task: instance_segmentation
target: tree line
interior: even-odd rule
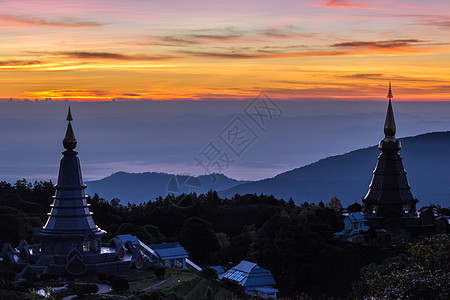
[[[381,276],[374,284],[371,275],[380,273],[380,268],[390,275],[388,266],[402,257],[413,257],[415,261],[418,255],[426,255],[423,251],[414,256],[410,253],[419,253],[407,246],[393,247],[386,245],[373,245],[357,244],[335,239],[332,234],[343,229],[343,219],[337,197],[318,205],[305,202],[298,207],[292,200],[277,199],[272,196],[250,194],[221,199],[214,190],[200,195],[194,194],[162,197],[139,204],[121,204],[119,199],[105,200],[96,194],[88,199],[94,220],[99,227],[107,231],[105,241],[119,234],[133,234],[147,244],[164,242],[179,241],[190,254],[192,260],[204,266],[221,265],[229,268],[244,259],[255,262],[273,273],[281,296],[323,298],[332,297],[345,299],[350,297],[363,298],[367,295],[374,295],[377,285],[383,285],[385,278]],[[14,184],[0,181],[0,229],[0,241],[15,245],[21,239],[26,239],[29,244],[38,242],[33,234],[34,228],[42,226],[46,220],[54,192],[53,183],[49,181],[40,181],[33,184],[21,179]],[[441,251],[440,256],[448,254],[448,244]],[[412,263],[405,260],[404,269],[410,268]]]

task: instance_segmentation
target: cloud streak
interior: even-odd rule
[[[53,56],[63,56],[67,58],[85,59],[109,60],[135,61],[155,61],[173,59],[177,57],[170,55],[158,55],[136,54],[126,54],[110,52],[102,52],[80,51],[60,51],[58,52],[47,52],[44,54],[49,54]]]
[[[207,48],[199,50],[192,50],[180,51],[181,54],[200,57],[219,58],[252,59],[263,59],[286,58],[337,56],[357,55],[368,54],[406,54],[410,53],[439,51],[439,47],[434,48],[425,46],[436,46],[417,39],[395,39],[397,40],[373,41],[354,41],[337,43],[333,44],[328,47],[318,47],[314,48],[303,45],[269,46],[257,47],[221,47]]]
[[[1,61],[0,62],[0,67],[12,67],[29,66],[41,64],[43,62],[36,60],[29,60],[31,61],[25,60],[3,60]]]
[[[415,46],[424,42],[424,41],[416,39],[393,39],[395,40],[375,41],[357,41],[338,43],[333,44],[332,47],[341,48],[359,48],[363,47],[368,48],[395,48],[408,47]]]
[[[188,37],[168,36],[162,36],[164,37],[159,37],[156,42],[152,43],[151,44],[163,46],[190,46],[200,44],[200,42],[192,39]],[[146,42],[141,44],[146,45]]]
[[[322,5],[319,6],[323,7],[342,8],[342,7],[346,8],[350,8],[369,9],[375,9],[373,8],[368,6],[364,6],[358,5],[346,0],[328,0]]]
[[[228,34],[193,34],[192,37],[198,39],[204,40],[219,41],[232,41],[240,38],[244,36],[243,35],[242,33],[230,33]]]
[[[101,24],[96,22],[90,21],[81,21],[69,18],[66,18],[58,20],[49,20],[30,16],[20,15],[16,15],[0,14],[0,24],[5,22],[7,26],[21,26],[34,27],[41,26],[64,27],[94,27],[101,26]]]
[[[165,100],[172,99],[194,99],[198,96],[192,94],[172,93],[171,94],[165,93],[145,91],[131,92],[126,92],[114,90],[86,89],[51,89],[53,90],[31,91],[23,92],[23,96],[26,99],[37,99],[50,98],[53,100],[63,100],[70,99],[83,101],[87,100],[102,101],[109,101],[114,98],[118,100],[135,99],[140,99],[157,100],[161,99]]]
[[[152,37],[155,41],[148,43],[140,43],[138,44],[146,45],[150,44],[151,45],[167,46],[186,47],[202,44],[212,43],[213,42],[222,43],[226,43],[242,41],[246,39],[244,33],[237,32],[223,33],[212,33],[205,31],[207,32],[201,33],[187,34],[162,36],[158,37]]]
[[[138,45],[151,45],[183,47],[189,47],[197,45],[206,45],[227,43],[228,44],[257,43],[271,43],[275,40],[280,39],[315,38],[319,35],[313,33],[307,33],[299,32],[299,30],[296,26],[288,25],[289,26],[275,27],[271,27],[263,29],[245,30],[238,30],[233,28],[209,29],[199,29],[175,35],[159,36],[151,37],[151,42],[139,42]]]
[[[51,98],[59,100],[64,99],[96,99],[101,100],[106,99],[110,99],[111,91],[106,91],[91,89],[58,89],[56,90],[52,90],[29,92],[25,92],[24,95],[25,97],[36,98]]]

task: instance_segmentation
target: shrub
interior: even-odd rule
[[[201,272],[205,277],[212,279],[218,279],[217,271],[215,269],[209,268],[203,268]]]
[[[1,274],[2,278],[2,280],[0,280],[0,289],[5,289],[5,286],[7,286],[13,282],[16,278],[16,274],[14,271],[10,270],[6,270]]]
[[[14,289],[20,292],[26,292],[34,286],[34,283],[30,281],[26,280],[24,280],[19,282],[18,282]]]
[[[205,296],[204,296],[203,300],[214,300],[214,295],[212,290],[209,286],[206,290]]]
[[[67,282],[67,286],[70,290],[71,289],[76,285],[76,283],[72,281],[68,283]]]
[[[163,279],[165,275],[166,269],[162,267],[159,267],[154,269],[154,273],[157,277],[159,279]]]
[[[84,295],[92,294],[97,293],[99,289],[97,285],[95,284],[77,284],[73,286],[72,291],[80,298]]]
[[[1,290],[0,293],[0,299],[17,300],[23,300],[24,296],[25,295],[19,292],[21,291],[17,291],[11,290],[12,291]]]
[[[197,276],[196,276],[189,279],[182,280],[182,281],[174,285],[169,288],[166,289],[170,291],[171,292],[173,292],[182,294],[186,294],[194,288],[201,280],[201,278]]]
[[[150,271],[154,271],[155,269],[160,267],[159,265],[152,263],[151,263],[147,265],[147,269]]]
[[[108,275],[106,273],[100,272],[98,274],[98,280],[101,281],[107,281],[108,279]]]
[[[166,299],[171,300],[182,300],[186,298],[182,295],[178,294],[174,292],[169,292],[168,294],[167,292]]]
[[[18,282],[18,284],[17,285],[21,287],[30,288],[34,286],[34,283],[32,281],[26,280],[25,280]]]
[[[225,287],[229,290],[234,294],[241,296],[243,296],[245,295],[245,291],[244,287],[239,284],[238,283],[227,278],[224,278],[221,280]]]
[[[28,272],[23,275],[23,278],[29,281],[37,282],[38,280],[38,275],[34,272]]]
[[[147,292],[142,295],[141,296],[140,294],[138,299],[153,300],[163,300],[167,299],[166,294],[166,293],[160,290],[152,290],[154,291]]]
[[[111,282],[117,278],[119,278],[121,277],[113,274],[108,274],[107,276],[107,280]]]
[[[121,290],[128,290],[129,288],[129,283],[127,279],[120,277],[117,276],[117,277],[112,280],[111,283],[112,289],[116,291]]]
[[[45,281],[53,281],[58,279],[59,277],[59,275],[51,273],[44,273],[39,276],[40,280]]]
[[[182,295],[172,292],[170,292],[166,293],[160,290],[155,290],[157,291],[151,291],[144,294],[138,296],[138,299],[147,300],[181,300],[186,298]]]

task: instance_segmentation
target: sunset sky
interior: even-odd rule
[[[31,99],[90,99],[94,100],[129,99],[237,99],[252,98],[263,90],[273,97],[281,99],[384,99],[388,80],[395,85],[394,96],[402,100],[450,100],[450,2],[446,0],[372,0],[316,0],[312,1],[290,0],[265,1],[261,0],[197,0],[193,1],[115,0],[72,0],[58,1],[36,0],[0,0],[0,98]]]

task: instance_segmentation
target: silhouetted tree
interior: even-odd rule
[[[182,244],[191,255],[195,259],[199,261],[204,261],[211,253],[220,249],[219,242],[213,229],[212,228],[210,223],[200,218],[196,217],[191,218],[187,219],[183,228],[181,231],[181,240]]]
[[[335,195],[326,205],[326,207],[335,211],[339,212],[341,211],[343,207],[341,202]]]
[[[407,255],[402,254],[393,258],[388,258],[382,265],[371,264],[361,269],[361,280],[354,285],[353,290],[355,298],[374,299],[448,299],[450,288],[450,242],[448,236],[442,235],[434,238],[428,238],[424,241],[410,247]]]
[[[347,211],[350,213],[351,212],[362,212],[363,208],[359,203],[356,202],[352,204],[347,207]]]

